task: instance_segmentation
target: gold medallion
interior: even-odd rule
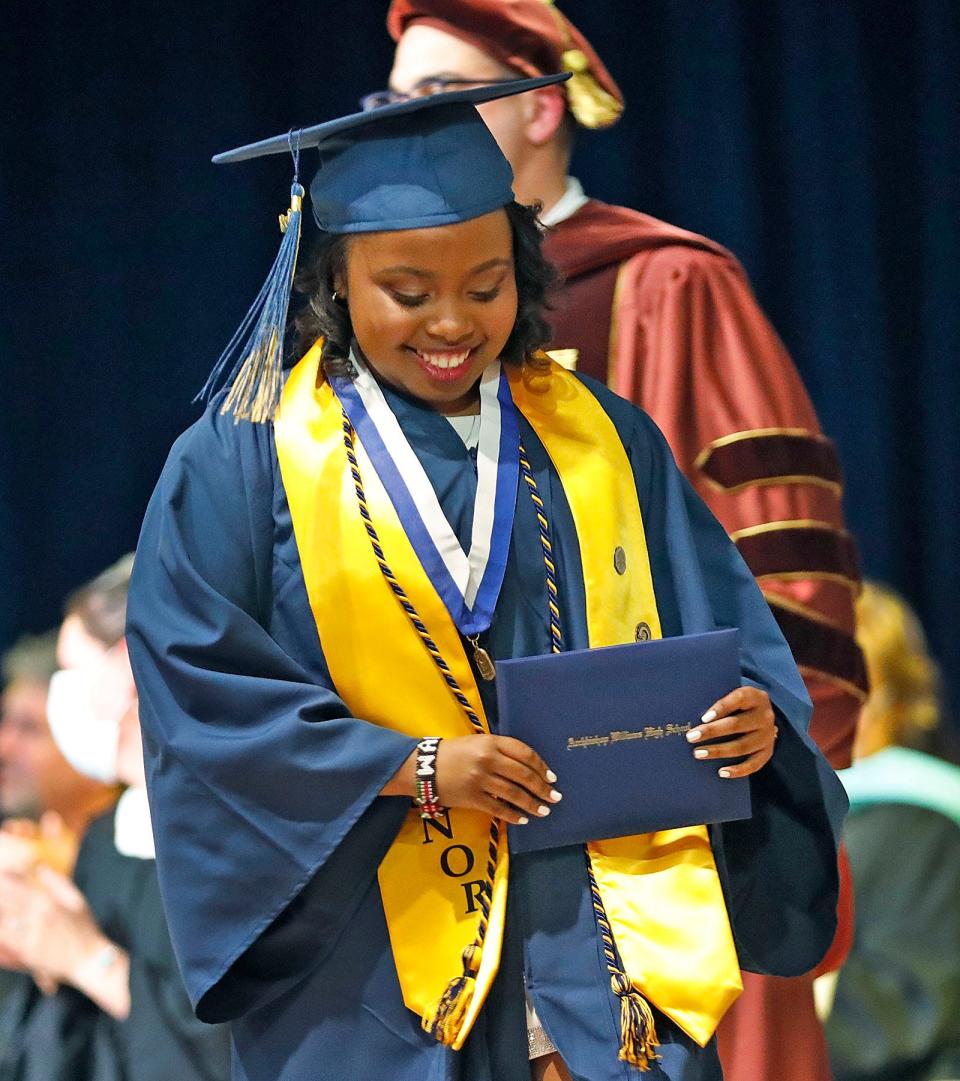
[[[486,650],[479,645],[479,635],[468,636],[468,640],[473,648],[475,665],[481,677],[486,681],[493,681],[496,677],[496,670],[494,661]]]
[[[477,668],[482,678],[487,681],[493,681],[496,676],[496,671],[494,662],[486,650],[478,646],[474,646],[474,657]]]

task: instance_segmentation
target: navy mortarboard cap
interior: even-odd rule
[[[339,233],[404,230],[467,221],[512,201],[512,170],[474,106],[565,80],[563,74],[513,81],[406,100],[351,115],[216,155],[213,163],[225,164],[317,146],[321,165],[309,188],[314,217],[322,230]]]
[[[300,152],[317,146],[321,164],[309,188],[314,217],[322,230],[342,234],[427,228],[468,221],[512,202],[512,169],[474,106],[560,82],[570,76],[560,74],[500,83],[396,102],[215,155],[213,162],[220,164],[291,152],[296,166],[289,211],[280,218],[284,238],[274,266],[258,297],[211,374],[200,396],[209,397],[223,381],[232,384],[221,411],[258,422],[272,419],[281,395],[284,330],[299,244],[304,190],[298,180]]]

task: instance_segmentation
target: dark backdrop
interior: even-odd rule
[[[188,4],[8,1],[0,34],[0,68],[3,321],[0,336],[4,422],[0,429],[0,644],[56,622],[64,593],[134,545],[143,509],[172,439],[198,414],[190,400],[255,293],[277,249],[276,213],[286,207],[290,169],[279,159],[217,169],[208,163],[212,152],[351,110],[359,94],[384,84],[392,49],[382,27],[386,0],[269,5],[251,0]],[[868,574],[896,584],[919,608],[955,688],[960,683],[958,449],[960,321],[960,7],[955,0],[567,0],[563,7],[591,38],[626,92],[629,109],[617,128],[581,139],[574,168],[592,194],[644,210],[720,240],[743,260],[763,304],[794,356],[827,430],[839,442],[847,474],[847,513]]]

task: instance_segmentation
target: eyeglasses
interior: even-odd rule
[[[465,89],[503,84],[515,81],[517,76],[494,79],[481,79],[449,78],[437,76],[424,79],[409,92],[402,92],[388,89],[367,94],[359,100],[363,111],[368,111],[388,105],[434,95],[457,89]]]

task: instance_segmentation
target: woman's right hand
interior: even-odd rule
[[[511,737],[492,735],[471,735],[441,741],[438,748],[436,767],[436,784],[441,804],[451,807],[464,807],[485,812],[513,824],[526,824],[530,816],[541,817],[550,814],[550,806],[562,798],[560,792],[553,788],[556,777],[539,755],[523,742]]]
[[[460,807],[481,811],[515,825],[524,825],[532,818],[549,815],[551,806],[563,797],[553,786],[557,778],[540,756],[527,745],[515,738],[496,735],[469,735],[441,740],[437,753],[435,782],[441,804],[447,807]],[[415,789],[416,751],[383,790],[384,795],[414,795]]]

